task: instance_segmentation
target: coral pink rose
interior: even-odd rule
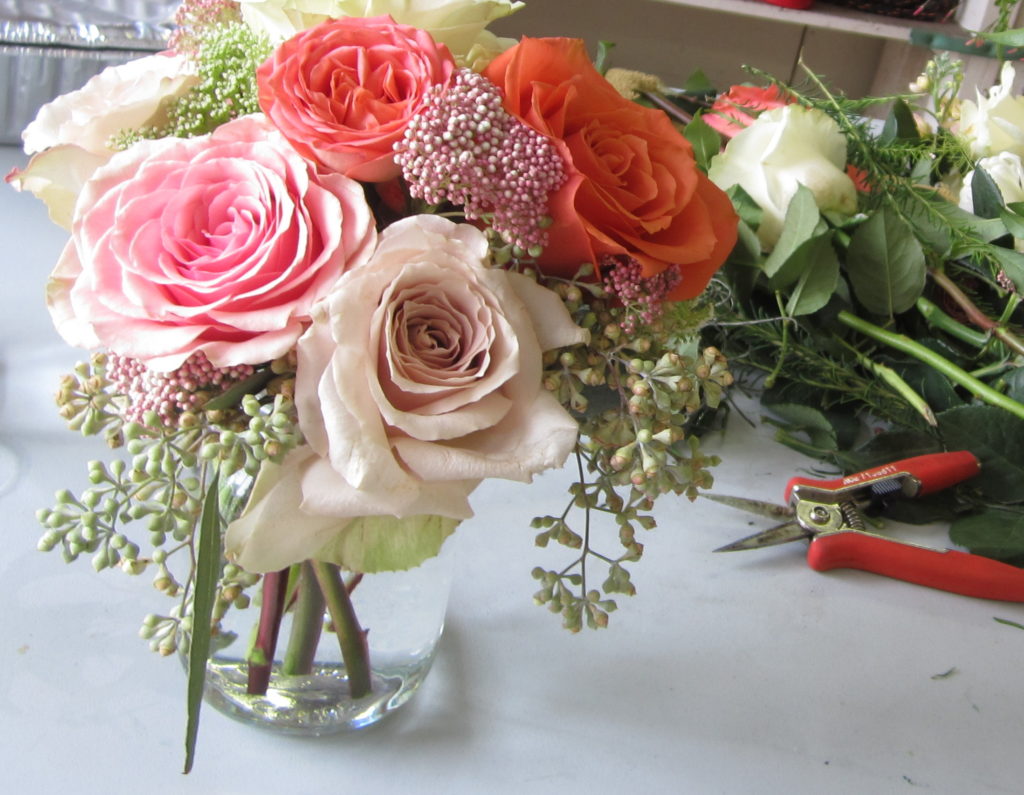
[[[218,367],[271,360],[290,350],[308,323],[311,305],[326,294],[342,272],[366,260],[375,242],[374,220],[359,184],[338,174],[320,175],[261,117],[249,116],[226,123],[210,135],[189,139],[168,138],[138,143],[114,156],[86,182],[75,212],[71,238],[49,282],[48,303],[57,329],[70,344],[88,347],[105,346],[115,352],[142,360],[152,370],[171,370],[200,349]]]
[[[697,168],[691,147],[663,112],[640,106],[622,97],[592,66],[582,41],[562,38],[526,39],[496,58],[483,73],[506,93],[505,108],[533,128],[555,140],[566,161],[569,179],[549,200],[549,211],[555,222],[549,232],[549,243],[540,262],[546,271],[562,275],[574,273],[582,262],[597,263],[600,255],[628,255],[639,261],[646,277],[676,267],[682,279],[669,297],[678,300],[698,295],[731,250],[736,240],[737,220],[730,199]]]
[[[775,85],[760,87],[745,85],[736,85],[717,97],[710,110],[701,117],[706,123],[726,138],[731,138],[739,132],[749,126],[761,112],[792,103],[794,99]]]
[[[360,18],[352,17],[330,20],[302,32],[282,44],[257,70],[260,107],[300,153],[330,169],[362,181],[382,182],[400,175],[393,156],[393,147],[402,137],[409,121],[419,109],[430,86],[449,83],[456,67],[448,48],[438,44],[424,31],[396,23],[389,17]]]
[[[486,236],[474,227],[426,215],[404,218],[386,229],[372,258],[365,266],[347,272],[316,311],[313,324],[299,342],[296,404],[307,445],[290,453],[279,470],[265,469],[256,491],[244,515],[227,529],[228,552],[247,570],[275,570],[304,558],[315,557],[354,517],[438,515],[458,520],[472,516],[467,497],[483,478],[498,477],[527,481],[537,472],[561,465],[576,441],[578,425],[542,383],[542,351],[587,341],[586,332],[575,325],[558,295],[525,276],[491,267]]]

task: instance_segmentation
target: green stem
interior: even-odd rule
[[[358,700],[371,692],[372,687],[368,645],[365,631],[360,625],[338,567],[321,561],[312,561],[311,565],[326,601],[339,642],[343,660],[347,671],[351,698]]]
[[[283,658],[282,673],[286,675],[307,675],[312,669],[316,650],[322,631],[326,601],[311,565],[308,561],[302,564],[298,584],[298,593],[292,619],[292,625],[288,644]]]
[[[937,328],[953,337],[978,348],[983,348],[989,341],[988,335],[965,326],[947,315],[932,302],[924,297],[918,297],[916,304],[918,310],[930,326]]]
[[[1024,405],[993,389],[935,352],[903,335],[887,331],[844,310],[839,313],[838,317],[841,322],[867,336],[886,345],[916,358],[944,375],[952,381],[967,389],[986,403],[999,407],[1024,420]]]
[[[892,368],[872,360],[861,352],[857,351],[855,353],[860,364],[866,369],[880,378],[891,387],[924,418],[927,423],[933,427],[938,424],[934,413],[924,398],[911,388],[909,384]]]
[[[781,338],[775,366],[766,378],[764,384],[765,388],[771,388],[781,372],[784,361],[788,352],[789,330],[789,322],[790,318],[786,313],[782,301],[781,293],[776,292],[775,295],[781,318]]]

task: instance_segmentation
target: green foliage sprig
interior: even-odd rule
[[[809,191],[802,188],[789,206],[779,242],[769,254],[762,253],[754,233],[760,218],[749,197],[734,191],[733,199],[741,215],[741,242],[723,274],[719,311],[720,344],[736,366],[758,373],[763,405],[772,413],[779,440],[831,466],[851,472],[895,459],[945,449],[969,449],[981,460],[984,476],[950,494],[892,509],[901,519],[950,522],[952,538],[983,554],[1024,561],[1018,518],[1024,498],[1021,488],[992,492],[987,483],[1013,483],[1024,464],[1018,440],[1024,432],[1024,319],[1020,306],[1024,283],[1024,258],[1014,248],[1024,207],[1005,203],[994,181],[978,166],[965,143],[944,126],[956,115],[961,75],[946,59],[936,60],[915,87],[930,93],[930,108],[915,104],[915,96],[882,98],[891,108],[886,121],[875,124],[859,114],[881,100],[850,101],[810,72],[807,88],[784,87],[802,104],[832,116],[847,141],[848,162],[859,170],[862,184],[857,211],[847,217],[819,211]],[[974,214],[959,208],[955,196],[965,175],[971,170]],[[865,436],[865,422],[884,432]]]
[[[691,500],[714,482],[710,470],[720,459],[701,453],[697,433],[701,421],[721,405],[724,389],[733,382],[725,357],[714,347],[699,348],[699,329],[711,317],[709,305],[694,302],[666,303],[664,314],[651,323],[645,321],[637,308],[619,305],[587,267],[573,281],[547,281],[564,300],[577,323],[591,332],[590,343],[547,354],[544,385],[579,416],[580,438],[576,448],[578,478],[569,489],[570,497],[562,513],[535,517],[536,544],[543,548],[555,543],[573,552],[560,568],[535,567],[533,577],[541,584],[534,601],[562,617],[563,626],[572,631],[605,627],[617,605],[614,596],[635,594],[628,565],[641,560],[644,548],[637,533],[657,527],[652,511],[656,500],[664,494],[684,495]]]
[[[177,650],[190,626],[190,611],[197,556],[197,525],[213,473],[220,472],[219,504],[223,520],[235,514],[249,484],[264,460],[278,461],[301,440],[291,393],[290,361],[274,362],[261,392],[240,396],[232,408],[184,413],[172,424],[149,412],[141,423],[123,419],[127,400],[107,378],[107,355],[98,353],[63,379],[56,400],[69,427],[87,436],[103,434],[108,444],[124,453],[110,462],[95,460],[88,463],[90,486],[77,495],[65,489],[57,493],[55,506],[39,511],[37,517],[46,529],[38,544],[41,551],[59,550],[67,563],[89,554],[96,571],[117,568],[130,575],[153,574],[153,587],[177,602],[166,615],[149,614],[144,619],[140,633],[154,651],[167,656]],[[212,618],[218,623],[231,607],[244,608],[251,602],[247,591],[261,579],[229,563],[220,567]],[[141,529],[130,538],[128,524]]]

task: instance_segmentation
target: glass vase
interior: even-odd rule
[[[341,642],[346,633],[337,631],[336,612],[318,585],[311,562],[295,567],[284,593],[275,647],[266,655],[259,651],[265,628],[259,623],[268,597],[266,576],[261,606],[229,610],[212,640],[204,693],[206,703],[235,719],[287,734],[317,736],[361,729],[374,724],[406,703],[417,691],[430,670],[443,627],[453,567],[450,537],[438,556],[411,570],[360,575],[342,574],[339,582],[346,586],[353,619],[359,623],[351,640],[362,647],[369,671],[351,673]]]

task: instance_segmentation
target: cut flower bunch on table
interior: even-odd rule
[[[687,130],[693,140],[702,139],[710,178],[730,194],[741,218],[738,245],[715,281],[720,346],[758,392],[780,441],[819,460],[823,470],[854,472],[897,459],[946,450],[969,450],[980,460],[983,474],[952,492],[888,507],[889,515],[908,522],[949,522],[952,541],[982,555],[1024,564],[1024,308],[1024,98],[1012,92],[1015,66],[1005,62],[996,85],[971,95],[961,90],[962,64],[938,55],[904,96],[853,100],[833,91],[809,69],[803,85],[784,85],[762,74],[762,86],[746,85],[704,98],[701,120]],[[881,109],[884,122],[865,118]],[[1011,45],[1014,33],[994,37]]]
[[[537,601],[559,614],[568,630],[605,626],[618,594],[633,593],[628,567],[643,555],[637,531],[653,527],[653,502],[668,492],[693,497],[712,480],[692,428],[732,381],[724,356],[699,340],[711,312],[699,297],[736,242],[737,216],[729,199],[698,166],[691,145],[665,114],[622,97],[592,64],[582,41],[564,38],[501,40],[486,25],[522,5],[508,0],[241,0],[188,0],[168,51],[108,69],[81,88],[43,107],[23,135],[30,161],[7,181],[40,197],[71,236],[46,286],[46,304],[63,339],[92,353],[59,386],[59,411],[73,430],[106,438],[116,457],[87,464],[92,486],[40,512],[43,549],[136,575],[147,574],[175,606],[145,618],[142,632],[156,652],[185,654],[189,673],[186,771],[192,764],[207,657],[225,637],[220,624],[231,610],[259,613],[249,650],[249,693],[265,689],[282,615],[319,596],[300,641],[319,636],[326,609],[348,673],[352,699],[369,690],[366,636],[349,600],[364,574],[413,568],[434,557],[459,523],[472,517],[472,491],[486,477],[526,481],[576,455],[579,475],[564,508],[535,520],[537,545],[560,544],[569,556],[556,567],[536,567]],[[600,550],[591,534],[591,518],[610,516],[614,539]]]

